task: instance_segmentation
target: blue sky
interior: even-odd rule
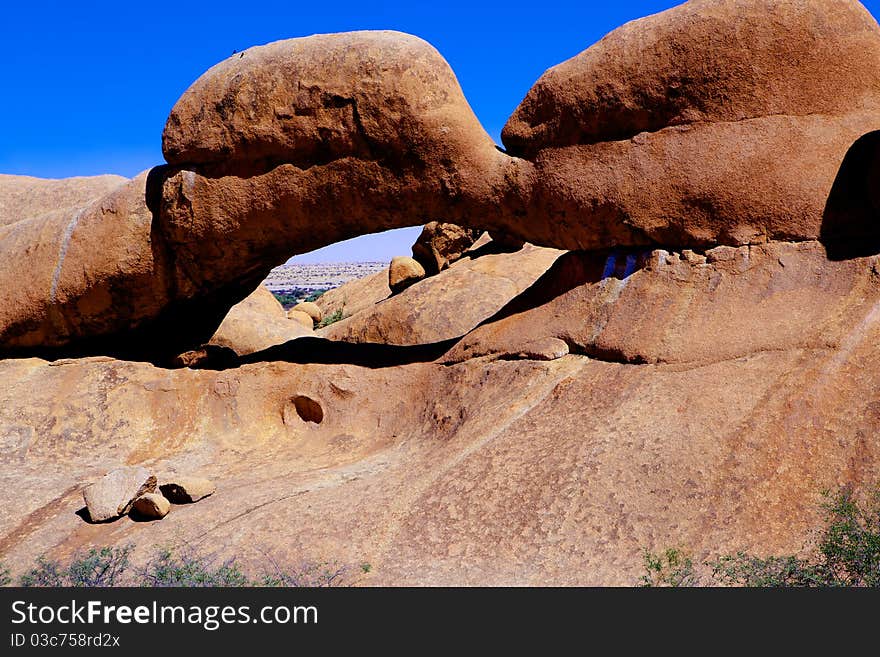
[[[204,71],[236,50],[285,38],[358,29],[396,29],[417,35],[431,42],[449,60],[477,116],[496,141],[508,116],[544,69],[573,56],[622,23],[675,6],[677,1],[555,2],[384,2],[380,1],[264,2],[257,0],[158,3],[92,2],[5,2],[0,23],[0,41],[3,45],[3,101],[0,105],[0,172],[48,177],[114,173],[131,176],[162,161],[161,134],[167,114],[181,93]],[[406,253],[419,229],[407,229],[343,244],[299,261],[384,259]],[[863,3],[877,16],[880,11],[880,0]]]

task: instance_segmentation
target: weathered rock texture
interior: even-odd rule
[[[529,245],[514,254],[466,255],[448,269],[323,331],[343,343],[309,336],[228,362],[226,369],[170,369],[112,358],[0,359],[0,510],[0,553],[15,575],[32,566],[34,554],[63,559],[84,546],[138,544],[136,559],[147,558],[156,544],[210,545],[220,558],[237,557],[244,566],[309,561],[373,565],[364,583],[429,585],[632,584],[643,572],[643,553],[681,545],[699,560],[742,549],[765,555],[800,551],[821,521],[819,491],[848,483],[864,491],[880,471],[880,406],[871,393],[880,387],[880,256],[826,246],[875,247],[876,133],[877,26],[856,2],[697,1],[623,28],[538,82],[504,132],[513,157],[496,150],[473,116],[444,60],[423,41],[390,32],[314,37],[249,50],[209,71],[179,102],[165,131],[165,152],[172,166],[135,179],[73,214],[63,207],[0,226],[0,343],[3,349],[74,344],[101,336],[178,345],[212,333],[230,306],[254,289],[272,264],[330,241],[437,216],[542,244],[595,249],[561,255]],[[198,473],[223,483],[223,495],[181,506],[160,523],[86,524],[80,516],[80,486],[119,464]],[[144,471],[107,499],[96,519],[118,515],[142,489]],[[34,266],[22,281],[22,261]]]
[[[311,316],[304,312],[292,308],[286,315],[287,319],[295,325],[298,326],[308,332],[312,331],[314,327],[314,321]]]
[[[310,317],[315,323],[319,323],[323,318],[323,312],[319,306],[313,302],[306,301],[295,304],[291,310],[304,313]]]
[[[545,211],[549,225],[578,233],[581,248],[652,242],[676,246],[740,245],[775,239],[817,239],[822,231],[827,203],[847,151],[862,136],[880,128],[880,26],[858,2],[847,0],[808,0],[786,3],[769,0],[693,0],[668,11],[627,24],[576,57],[550,69],[540,78],[505,126],[501,136],[510,153],[534,162],[528,217]],[[863,200],[874,194],[864,169],[852,190]],[[877,237],[877,225],[860,226],[868,236]],[[561,246],[559,236],[547,234],[545,238]],[[833,240],[833,229],[823,236]]]
[[[474,243],[480,236],[481,230],[468,228],[448,223],[434,221],[425,225],[417,240],[412,247],[413,258],[420,263],[428,275],[433,275],[446,268],[462,256]]]
[[[213,494],[216,490],[215,484],[210,480],[205,478],[192,476],[177,476],[163,483],[159,486],[161,491],[172,503],[179,504],[193,503]]]
[[[407,256],[397,256],[391,260],[388,271],[388,283],[389,287],[393,293],[399,293],[424,278],[426,274],[425,270],[419,262],[412,258]]]
[[[350,281],[337,288],[328,291],[321,295],[316,302],[325,316],[331,316],[339,312],[346,317],[354,315],[389,297],[391,293],[387,269],[362,278]]]
[[[106,474],[93,483],[84,488],[82,494],[92,522],[100,522],[115,518],[128,512],[133,502],[142,495],[156,491],[157,480],[145,467],[127,467],[116,469]]]
[[[239,355],[247,355],[288,341],[304,335],[312,335],[311,326],[304,327],[297,323],[289,321],[287,314],[274,295],[261,285],[244,300],[231,309],[208,344],[229,347]]]
[[[690,365],[736,359],[767,351],[844,349],[849,336],[862,319],[873,321],[880,296],[876,258],[829,261],[822,246],[815,241],[796,244],[774,242],[754,247],[717,247],[702,257],[657,251],[640,255],[646,264],[624,279],[603,276],[611,257],[621,261],[639,258],[640,254],[628,253],[569,252],[559,258],[544,276],[494,317],[462,339],[444,359],[454,362],[482,356],[516,357],[519,352],[552,339],[562,342],[572,352],[625,363],[681,363]]]
[[[392,344],[401,346],[433,343],[460,337],[497,312],[507,303],[534,283],[563,252],[557,250],[528,246],[513,254],[494,252],[489,241],[481,250],[471,252],[437,275],[426,279],[396,295],[358,312],[319,331],[322,337],[347,342]],[[351,283],[338,289],[337,294],[352,296],[354,290],[363,290],[362,286]]]
[[[477,585],[633,584],[643,572],[642,551],[682,545],[701,558],[744,549],[766,554],[799,551],[821,521],[819,490],[845,483],[863,486],[880,472],[880,415],[870,391],[880,385],[876,345],[880,339],[880,313],[862,305],[863,313],[843,314],[828,344],[789,341],[712,362],[625,364],[572,354],[550,362],[475,359],[448,366],[431,363],[378,367],[260,362],[221,372],[159,369],[150,365],[101,359],[47,362],[29,359],[0,361],[0,424],[5,445],[0,454],[0,508],[20,510],[0,516],[0,552],[15,574],[32,565],[34,553],[62,559],[82,547],[137,543],[136,559],[150,557],[155,544],[196,543],[258,570],[267,552],[283,564],[315,559],[373,565],[366,584]],[[75,513],[82,503],[68,482],[86,479],[120,461],[198,472],[224,483],[223,495],[178,507],[159,524],[120,522],[111,527],[85,524]],[[833,283],[851,306],[880,299],[870,271],[876,259],[865,259],[860,277],[846,272]],[[669,292],[670,322],[686,323],[695,291],[689,283]],[[753,281],[755,302],[772,297],[766,279]],[[315,418],[300,399],[309,399],[323,409],[320,423]],[[752,332],[773,329],[758,314]],[[776,286],[780,303],[788,292]]]
[[[77,209],[105,195],[127,181],[124,177],[112,175],[105,175],[90,177],[76,177],[64,179],[44,179],[26,176],[0,174],[0,226],[37,217],[51,212],[69,209]]]
[[[169,512],[171,508],[171,503],[164,495],[157,493],[147,493],[140,496],[132,503],[131,510],[132,514],[144,519],[160,519],[166,516]]]

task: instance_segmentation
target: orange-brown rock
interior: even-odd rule
[[[428,276],[433,275],[444,269],[457,260],[469,249],[480,236],[481,231],[477,229],[467,228],[453,224],[435,221],[429,223],[424,226],[421,233],[412,247],[413,258],[421,264]]]
[[[335,289],[329,290],[320,296],[315,303],[321,308],[324,315],[328,317],[338,313],[346,317],[352,316],[391,296],[388,271],[386,269],[359,279],[352,280]]]
[[[105,175],[89,177],[76,177],[64,179],[45,179],[27,176],[0,174],[0,226],[40,216],[47,213],[67,209],[77,209],[106,194],[127,181],[124,177],[113,175]]]
[[[313,302],[309,301],[303,301],[293,306],[292,310],[304,313],[312,319],[314,323],[318,323],[322,321],[323,317],[323,312],[319,306]]]
[[[309,332],[313,331],[314,325],[314,319],[306,313],[296,309],[292,309],[286,313],[287,320]]]
[[[134,502],[141,496],[156,491],[157,480],[146,467],[120,467],[107,473],[83,489],[82,494],[91,522],[102,522],[113,519],[128,512]]]
[[[484,219],[488,208],[499,204],[510,161],[498,152],[469,107],[448,64],[427,42],[396,32],[355,32],[282,41],[248,50],[215,66],[194,83],[173,108],[162,139],[166,159],[174,166],[164,183],[161,207],[162,232],[172,245],[178,265],[188,276],[177,283],[183,289],[208,288],[225,283],[235,272],[265,270],[301,252],[369,232],[422,223],[453,206],[471,222]]]
[[[4,351],[49,348],[131,329],[161,313],[172,300],[163,278],[165,251],[151,239],[152,215],[146,203],[145,188],[148,177],[146,173],[79,207],[64,207],[38,214],[22,206],[19,220],[0,226],[0,280],[5,281],[0,287],[0,347]],[[28,276],[20,275],[26,262]]]
[[[184,504],[193,503],[211,495],[216,491],[216,486],[211,480],[201,477],[186,475],[175,475],[160,485],[161,492],[174,504]]]
[[[528,245],[514,254],[494,252],[491,240],[481,248],[470,252],[443,271],[398,294],[383,300],[321,330],[319,334],[330,339],[347,342],[410,345],[433,343],[460,337],[497,312],[512,299],[532,285],[560,255],[561,251]],[[339,288],[338,294],[352,296],[346,287],[356,285],[351,283]]]
[[[239,355],[251,354],[305,335],[312,335],[311,325],[307,328],[290,321],[282,306],[269,290],[260,285],[246,298],[231,309],[208,344],[229,347]]]
[[[880,26],[856,0],[809,0],[787,4],[769,0],[693,0],[668,11],[627,24],[576,57],[550,69],[540,78],[506,125],[501,136],[510,153],[533,161],[529,219],[544,211],[551,225],[576,226],[581,248],[656,242],[680,247],[748,244],[774,239],[817,239],[823,232],[823,217],[844,157],[856,140],[880,127]],[[862,181],[857,191],[860,198],[869,198],[870,185]],[[876,239],[877,225],[869,225],[862,232]],[[546,234],[544,243],[562,244],[556,235]],[[833,231],[824,230],[824,238],[833,239]]]
[[[877,257],[831,262],[818,242],[776,243],[750,247],[719,247],[706,252],[705,257],[683,258],[680,254],[655,251],[649,254],[619,253],[609,256],[620,261],[644,259],[644,266],[622,280],[614,275],[602,278],[608,266],[607,254],[574,251],[563,255],[533,287],[463,339],[444,358],[451,363],[482,356],[513,357],[537,343],[551,339],[563,341],[571,352],[619,362],[697,364],[745,358],[767,351],[843,349],[860,321],[872,321],[880,307],[880,287],[876,276]]]
[[[171,167],[158,167],[81,208],[25,209],[30,191],[7,203],[19,214],[5,217],[0,232],[0,283],[0,302],[0,351],[7,353],[118,353],[160,360],[198,347],[210,338],[231,306],[249,294],[272,268],[296,254],[364,233],[423,222],[438,217],[463,226],[479,226],[516,240],[563,248],[588,249],[659,243],[678,249],[761,243],[771,239],[839,241],[870,253],[878,243],[875,191],[878,163],[880,29],[858,3],[841,0],[811,0],[783,5],[767,0],[696,1],[621,28],[578,57],[546,73],[513,116],[503,135],[516,158],[498,151],[471,111],[449,66],[430,44],[395,32],[361,32],[293,39],[250,49],[209,69],[177,102],[165,127],[163,148]],[[99,186],[68,197],[78,202],[95,193]],[[27,261],[32,275],[20,281],[21,263]]]
[[[407,256],[397,256],[392,259],[389,265],[388,272],[388,285],[392,292],[396,294],[411,286],[424,278],[426,274],[425,270],[419,262],[412,258]]]
[[[170,501],[160,493],[145,493],[134,500],[131,507],[131,514],[142,519],[159,519],[163,518],[169,513],[171,506]]]
[[[268,553],[281,564],[306,560],[373,565],[365,584],[462,585],[632,585],[643,573],[643,549],[659,551],[673,545],[690,549],[697,560],[743,549],[764,555],[799,551],[821,521],[819,490],[845,483],[865,486],[880,469],[880,415],[870,391],[880,386],[880,315],[859,304],[877,295],[870,275],[873,259],[864,259],[861,272],[831,277],[841,307],[850,307],[827,345],[790,343],[713,362],[624,364],[573,354],[548,362],[477,359],[450,365],[427,362],[384,367],[258,362],[223,371],[164,370],[147,364],[93,358],[49,363],[35,359],[0,360],[0,505],[18,511],[0,515],[0,552],[15,575],[32,566],[35,553],[66,560],[76,549],[136,543],[135,562],[154,556],[154,546],[209,539],[219,559],[234,557],[257,573]],[[148,525],[123,519],[110,526],[86,524],[77,513],[83,503],[74,482],[90,480],[120,462],[150,464],[151,469],[198,472],[223,484],[223,493],[177,508],[161,522]],[[784,301],[788,284],[796,297],[798,286],[759,265],[752,299],[756,306]],[[814,291],[822,301],[822,268],[809,253],[779,253],[787,267],[816,272]],[[696,295],[687,281],[669,301],[684,310]],[[774,327],[760,311],[750,329],[756,333]]]

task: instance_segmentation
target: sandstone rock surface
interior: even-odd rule
[[[144,494],[154,492],[156,488],[156,479],[145,467],[127,467],[113,470],[83,489],[83,498],[87,507],[92,522],[101,522],[127,514],[134,500]]]
[[[774,242],[754,247],[717,247],[700,258],[662,251],[625,253],[571,252],[562,255],[534,286],[456,344],[444,359],[453,363],[483,356],[514,357],[528,345],[551,338],[563,341],[571,352],[623,363],[675,363],[689,366],[750,357],[757,353],[800,349],[807,350],[844,349],[860,321],[873,321],[880,293],[876,275],[877,257],[829,261],[821,244],[812,241],[796,244]],[[643,260],[645,264],[623,279],[613,275],[602,278],[613,258],[621,262]]]
[[[210,480],[205,478],[193,476],[178,476],[170,480],[161,484],[160,489],[163,495],[174,504],[180,504],[193,503],[213,494],[216,490],[215,484]]]
[[[428,276],[433,275],[446,268],[453,262],[459,259],[467,250],[471,248],[482,232],[477,229],[467,228],[453,224],[435,221],[429,223],[424,226],[421,233],[412,247],[413,258],[421,264]]]
[[[388,271],[388,283],[389,287],[393,293],[398,293],[424,278],[426,274],[425,270],[419,262],[412,258],[407,256],[397,256],[392,259]]]
[[[545,72],[506,124],[501,136],[510,153],[534,161],[531,216],[543,208],[551,220],[580,223],[581,248],[654,242],[681,247],[748,244],[774,239],[812,240],[820,236],[826,207],[844,158],[859,138],[880,128],[880,27],[860,3],[853,0],[808,0],[786,4],[768,0],[693,0],[672,9],[625,25],[576,57]],[[858,184],[859,197],[869,198],[871,185],[864,180]],[[876,239],[876,226],[862,226],[864,232]]]
[[[381,301],[319,331],[323,337],[344,342],[377,343],[403,346],[434,343],[460,337],[497,312],[510,301],[534,283],[563,252],[529,245],[514,254],[494,252],[489,241],[481,250],[472,251],[445,270],[396,295]],[[342,286],[337,293],[353,296]]]
[[[797,553],[821,523],[820,490],[847,484],[865,492],[880,472],[880,356],[880,259],[868,238],[876,216],[876,120],[877,27],[857,4],[838,0],[696,2],[629,25],[539,82],[504,132],[513,156],[497,151],[478,124],[443,59],[419,39],[391,33],[321,36],[252,49],[213,68],[182,97],[165,130],[169,166],[126,183],[82,207],[38,208],[0,226],[0,349],[72,346],[93,354],[111,339],[176,348],[211,335],[229,308],[253,290],[271,265],[327,242],[436,216],[518,239],[592,251],[559,252],[529,245],[512,254],[477,247],[439,273],[389,299],[375,278],[357,285],[381,299],[319,333],[241,358],[214,344],[179,356],[193,367],[224,353],[213,369],[170,369],[141,361],[102,357],[0,359],[0,509],[0,553],[15,575],[33,566],[34,554],[63,559],[80,548],[136,544],[135,560],[146,559],[156,544],[205,544],[258,569],[268,553],[281,563],[371,563],[368,585],[627,585],[643,574],[643,553],[681,545],[699,561],[744,549],[760,555]],[[93,520],[112,519],[157,484],[149,472],[196,472],[223,485],[223,495],[176,508],[162,523],[84,523],[78,484],[127,463],[81,492]],[[832,258],[826,248],[840,230],[870,253]],[[214,486],[177,477],[171,481],[194,500]],[[352,287],[318,303],[325,312],[346,301]]]
[[[113,175],[104,175],[89,177],[76,177],[64,179],[46,179],[27,176],[0,174],[0,226],[37,217],[54,211],[79,208],[110,192],[127,181],[124,177]]]
[[[0,351],[22,355],[110,353],[160,362],[206,343],[230,308],[248,295],[273,267],[293,256],[353,236],[435,219],[487,229],[511,240],[569,249],[601,249],[617,246],[659,245],[674,250],[757,244],[775,240],[857,244],[863,256],[880,247],[875,184],[880,168],[880,28],[859,3],[848,0],[810,0],[782,5],[770,0],[699,0],[624,26],[578,56],[545,73],[503,131],[510,153],[499,152],[472,112],[448,64],[427,42],[397,32],[359,32],[294,39],[252,48],[213,67],[192,85],[173,108],[162,139],[168,162],[78,209],[30,210],[5,218],[0,229],[0,283],[0,312]],[[26,281],[17,280],[21,261],[27,259],[34,273]]]
[[[142,518],[151,519],[160,519],[165,517],[169,512],[171,508],[171,502],[166,497],[159,493],[147,493],[135,499],[131,508],[131,512]]]
[[[295,305],[291,310],[305,313],[310,316],[314,323],[318,323],[322,321],[323,317],[323,312],[319,306],[313,302],[304,301],[306,302],[301,302]]]
[[[314,321],[312,317],[306,313],[292,308],[286,315],[287,319],[295,325],[300,327],[310,332],[313,330],[314,325]]]
[[[347,317],[352,316],[391,296],[388,269],[360,278],[350,281],[337,288],[325,292],[316,302],[325,316],[331,316],[338,312]]]
[[[239,355],[247,355],[288,341],[304,335],[312,335],[311,326],[301,327],[298,323],[290,322],[282,306],[270,291],[260,285],[250,295],[231,309],[208,344],[229,347]]]

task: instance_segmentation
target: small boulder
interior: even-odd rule
[[[425,225],[418,239],[412,246],[413,258],[423,266],[427,275],[434,275],[447,268],[452,263],[461,258],[480,236],[481,230],[463,227],[456,224],[433,221]]]
[[[146,468],[138,466],[120,468],[107,473],[101,479],[83,489],[83,497],[92,522],[102,522],[128,513],[134,500],[143,494],[156,492],[157,480]]]
[[[312,329],[314,328],[314,321],[312,317],[306,313],[292,308],[287,314],[287,318],[296,322],[307,328]]]
[[[134,502],[131,511],[144,518],[157,519],[164,518],[170,510],[171,504],[168,499],[159,493],[148,493],[138,497]]]
[[[323,317],[323,312],[319,306],[313,302],[305,301],[297,304],[290,310],[304,313],[310,317],[314,323],[318,323],[322,321]]]
[[[215,484],[209,479],[198,477],[185,476],[183,477],[177,477],[170,481],[163,483],[160,487],[162,494],[174,504],[182,504],[195,502],[214,493],[216,489]]]
[[[426,273],[421,264],[413,258],[405,256],[399,256],[393,258],[390,264],[389,271],[389,286],[394,294],[398,293],[425,277]]]

